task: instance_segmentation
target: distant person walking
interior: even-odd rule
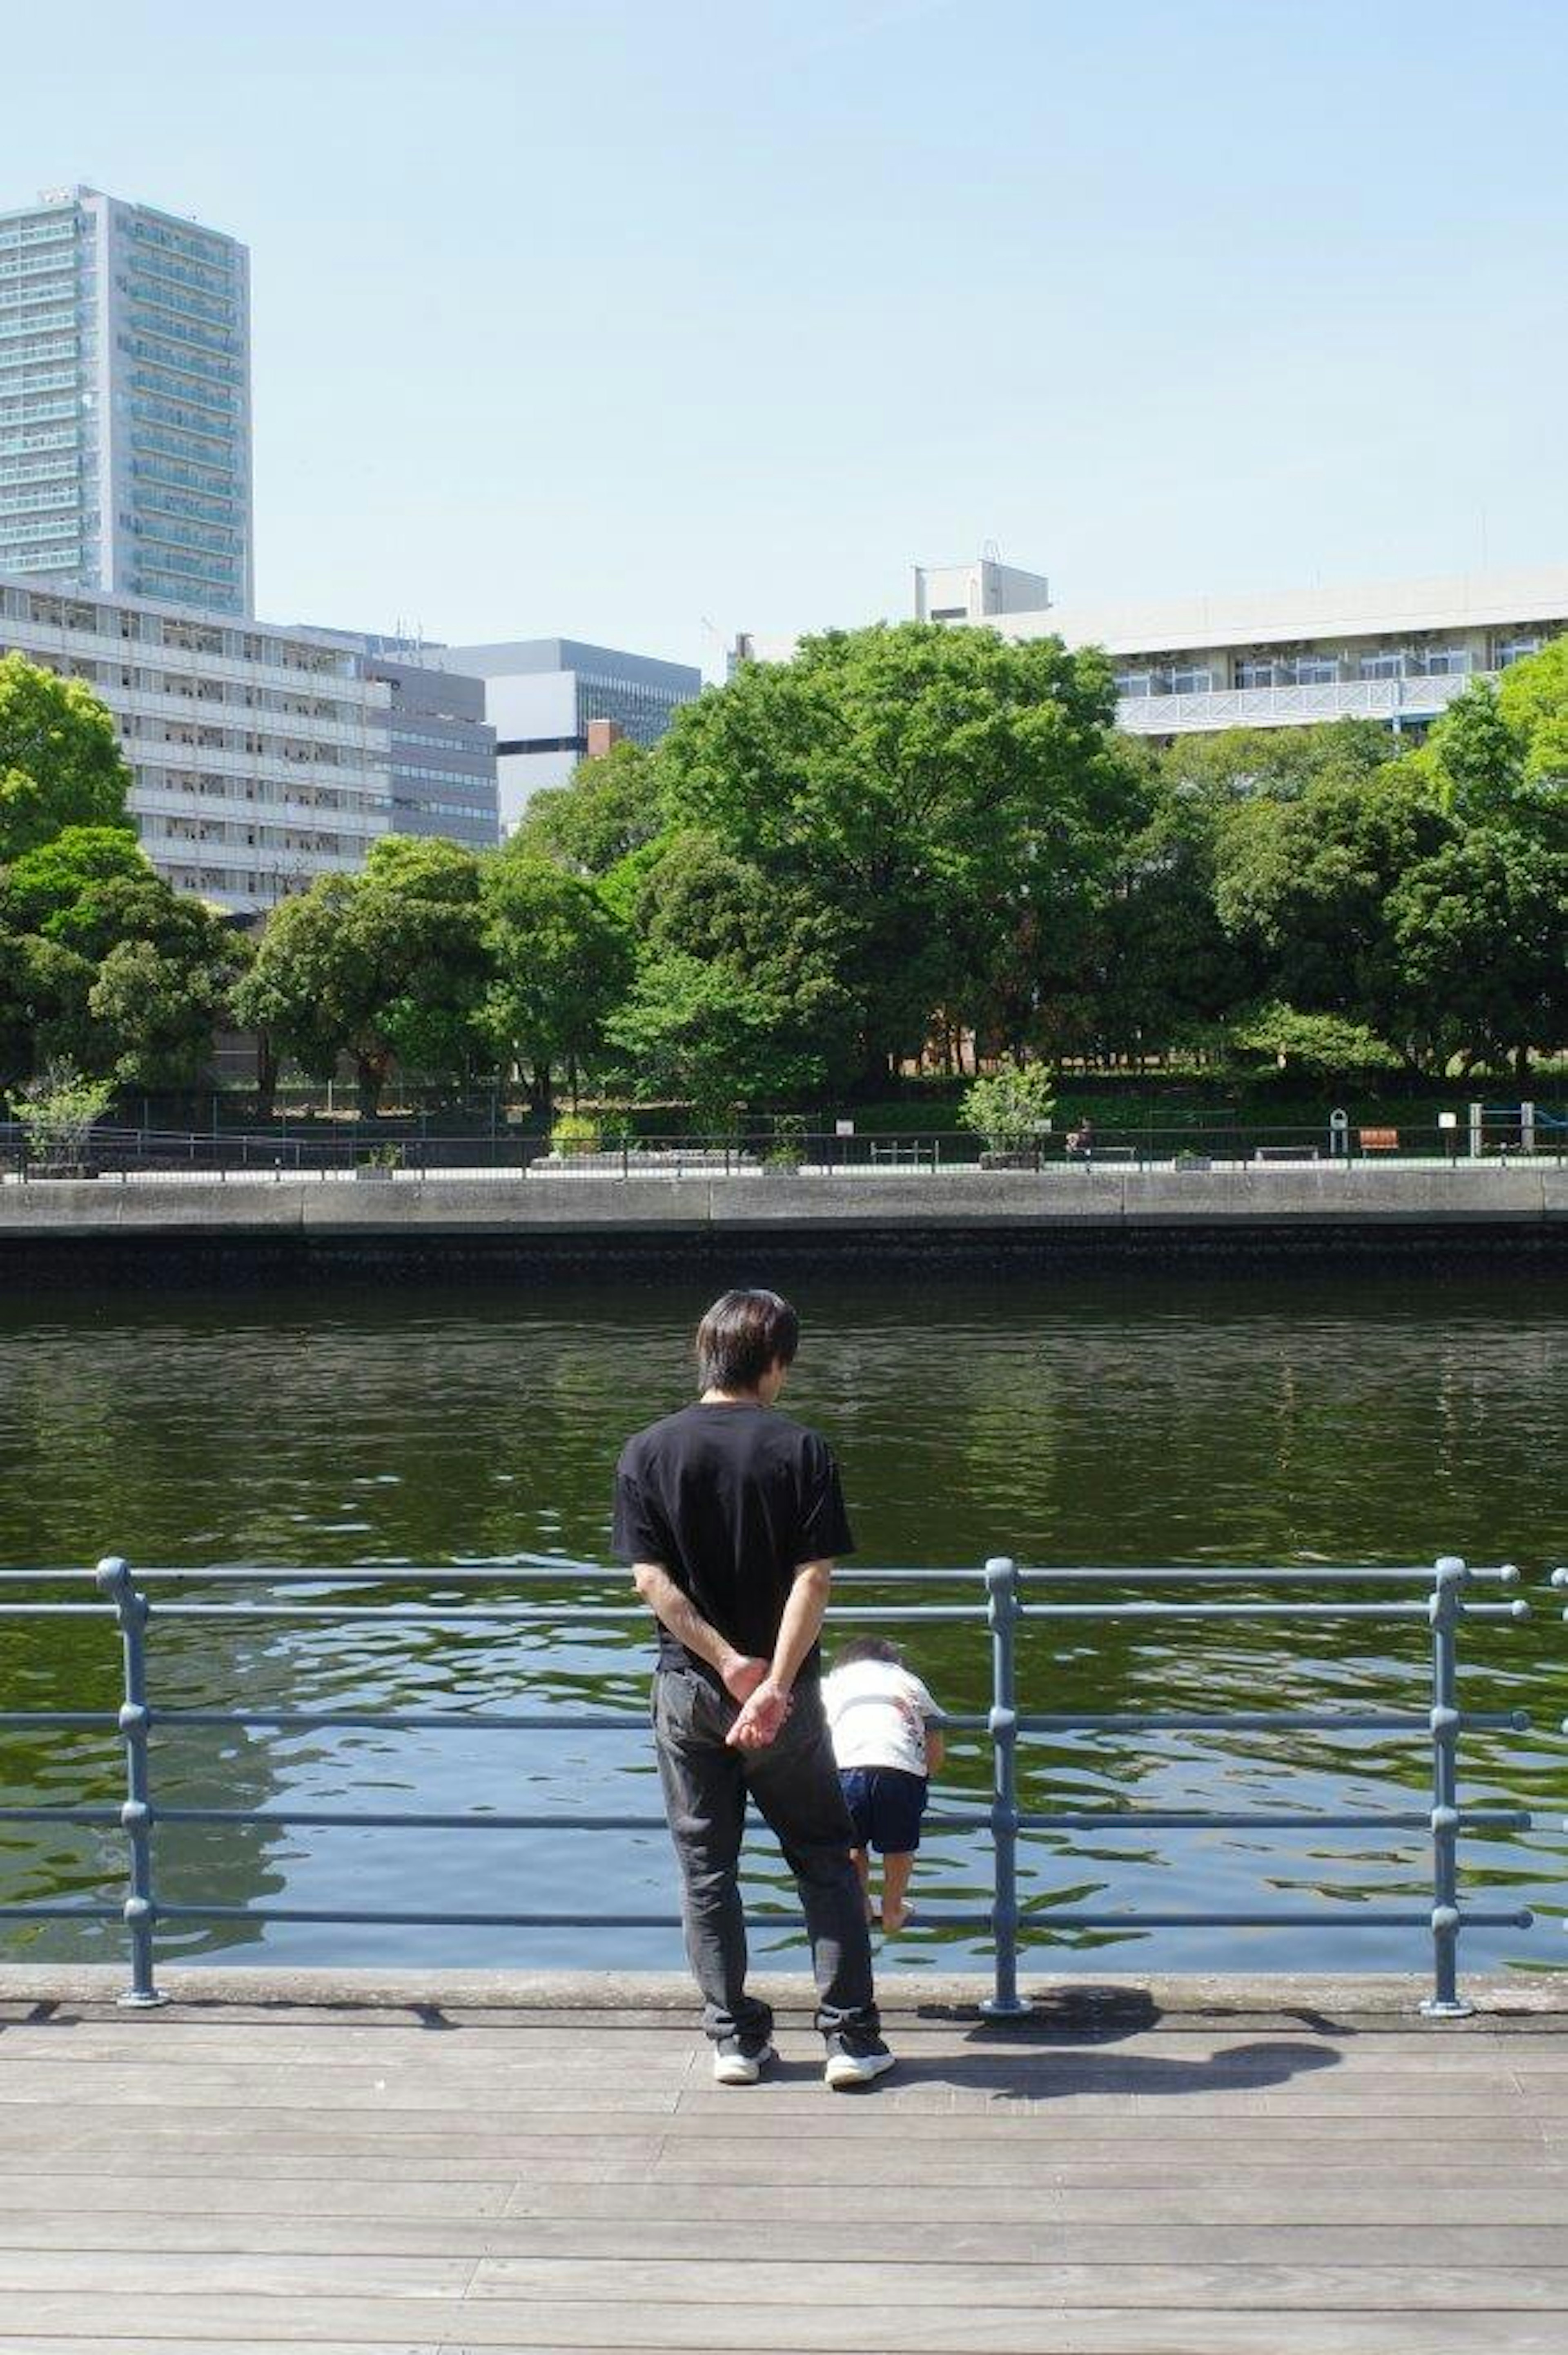
[[[617,1470],[613,1546],[660,1624],[652,1711],[663,1800],[683,1880],[685,1939],[720,2084],[751,2085],[775,2059],[770,2009],[746,1991],[747,1952],[737,1873],[747,1800],[750,1796],[779,1838],[800,1894],[810,1942],[828,2085],[842,2090],[866,2084],[895,2065],[880,2033],[863,1898],[850,1852],[854,1838],[823,1715],[818,1640],[835,1557],[854,1548],[834,1459],[821,1438],[776,1410],[800,1338],[797,1313],[774,1292],[738,1289],[715,1302],[696,1331],[699,1400],[634,1435],[623,1449]]]

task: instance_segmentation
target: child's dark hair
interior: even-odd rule
[[[833,1657],[834,1668],[859,1662],[873,1661],[894,1665],[902,1665],[903,1656],[898,1646],[889,1640],[875,1636],[853,1637],[837,1648]]]

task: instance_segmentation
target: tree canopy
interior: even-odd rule
[[[67,827],[123,826],[131,780],[111,715],[84,682],[61,677],[16,654],[0,655],[0,866],[46,843]]]

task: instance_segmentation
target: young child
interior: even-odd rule
[[[897,1646],[876,1637],[853,1639],[837,1649],[832,1672],[823,1680],[822,1696],[842,1787],[855,1829],[853,1858],[866,1898],[868,1919],[875,1919],[870,1893],[870,1849],[874,1847],[883,1859],[882,1927],[890,1934],[902,1929],[911,1912],[906,1891],[927,1802],[929,1778],[943,1758],[942,1714],[923,1682],[906,1667]]]

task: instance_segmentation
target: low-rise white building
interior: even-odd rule
[[[49,589],[24,580],[0,577],[0,648],[87,683],[113,714],[133,780],[129,805],[144,849],[168,882],[236,912],[264,910],[321,874],[358,870],[374,838],[392,827],[391,687],[350,647],[313,634],[123,596]]]
[[[1044,593],[1031,609],[1020,601],[1047,582],[983,559],[973,564],[916,569],[916,618],[991,627],[1012,640],[1057,634],[1070,646],[1102,645],[1112,657],[1118,690],[1118,725],[1129,732],[1158,737],[1234,728],[1305,725],[1351,717],[1372,718],[1397,730],[1424,729],[1472,678],[1495,676],[1568,628],[1568,565],[1265,594],[1204,596],[1147,603],[1055,604]]]

